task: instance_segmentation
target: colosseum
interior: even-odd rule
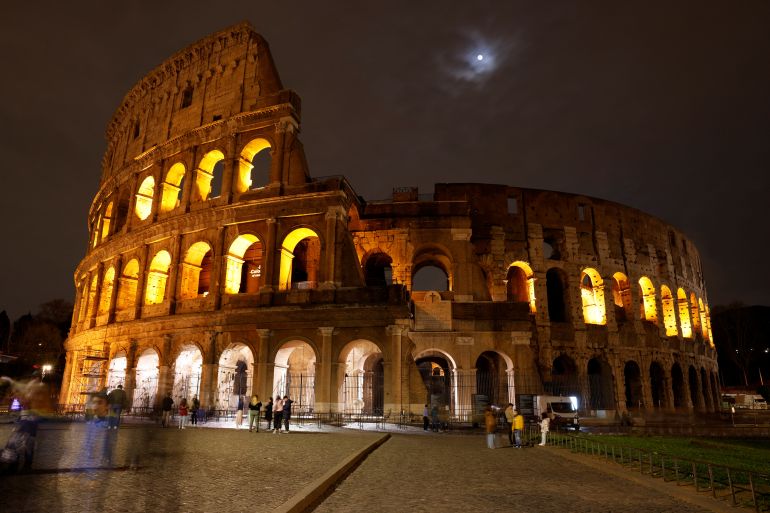
[[[612,417],[626,411],[636,414],[716,411],[719,385],[706,293],[698,250],[683,233],[655,217],[617,203],[574,194],[477,183],[437,184],[430,195],[411,187],[395,187],[389,200],[368,201],[357,194],[343,176],[311,178],[300,138],[301,98],[282,84],[266,41],[245,22],[209,36],[170,57],[131,88],[109,123],[101,180],[87,218],[90,236],[87,252],[75,271],[76,299],[60,402],[74,408],[83,404],[91,391],[123,384],[136,411],[156,409],[162,396],[199,397],[203,409],[233,411],[242,396],[291,395],[297,414],[420,415],[426,402],[439,407],[457,421],[467,421],[480,404],[518,403],[522,395],[555,394],[575,397],[582,416]]]

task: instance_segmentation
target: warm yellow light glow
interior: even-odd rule
[[[180,293],[181,298],[185,299],[197,297],[200,283],[201,265],[204,257],[211,249],[210,245],[205,242],[195,242],[188,250],[185,256],[182,266],[181,288]]]
[[[701,329],[701,324],[700,319],[697,299],[694,292],[690,294],[690,310],[693,328],[693,334],[696,335],[700,333]]]
[[[705,323],[707,332],[706,339],[710,344],[711,348],[715,347],[713,341],[712,331],[710,317],[710,310],[707,304],[705,307]]]
[[[279,290],[289,290],[291,287],[291,279],[292,261],[294,257],[293,252],[299,242],[304,239],[311,237],[318,238],[318,235],[311,229],[303,227],[294,230],[285,237],[281,249],[281,253],[279,279]]]
[[[244,192],[250,189],[252,184],[251,172],[253,168],[252,160],[256,154],[271,147],[268,141],[262,138],[258,138],[251,141],[245,146],[240,155],[238,166],[238,171],[237,192]]]
[[[143,181],[136,195],[136,201],[135,212],[139,219],[144,220],[148,218],[151,213],[154,193],[155,181],[152,176],[147,176]]]
[[[103,315],[109,312],[110,303],[115,279],[115,271],[114,267],[110,267],[104,274],[100,299],[97,315]]]
[[[655,289],[650,279],[644,276],[639,279],[639,283],[641,294],[641,298],[642,302],[641,307],[641,319],[657,324],[658,321],[656,304]]]
[[[98,275],[94,274],[92,278],[91,283],[89,289],[88,299],[87,314],[88,318],[92,317],[96,312],[97,306],[95,303],[97,288]]]
[[[677,299],[679,315],[680,325],[683,338],[692,338],[692,331],[690,317],[688,300],[685,292],[681,287],[677,291]]]
[[[666,336],[677,336],[678,332],[677,330],[674,300],[670,290],[666,285],[661,285],[661,297],[665,332]]]
[[[583,310],[584,320],[585,324],[591,324],[602,325],[606,324],[606,315],[603,285],[603,280],[597,271],[590,268],[585,268],[581,274],[581,283],[580,287]]]
[[[613,276],[612,289],[613,302],[616,308],[616,321],[622,321],[630,319],[631,305],[632,301],[630,288],[627,276],[617,271]]]
[[[699,314],[702,338],[705,340],[708,340],[708,328],[706,316],[706,311],[702,299],[698,299],[699,310]]]
[[[522,270],[526,279],[526,286],[527,298],[531,314],[536,312],[535,281],[534,274],[528,263],[523,261],[514,261],[508,268],[516,267]],[[509,271],[509,280],[511,275]]]
[[[252,234],[243,234],[236,238],[231,244],[225,259],[226,270],[225,279],[225,293],[230,294],[237,294],[241,286],[242,267],[244,262],[243,258],[248,248],[259,240],[257,236]]]
[[[125,266],[119,284],[118,296],[116,306],[116,310],[120,311],[135,307],[138,280],[139,266],[137,259],[131,259]]]
[[[109,236],[111,223],[113,206],[113,202],[109,202],[104,212],[101,222],[101,233],[100,240],[103,241]]]
[[[162,303],[165,298],[165,291],[169,268],[171,260],[170,254],[166,250],[161,250],[155,256],[151,262],[147,278],[147,282],[145,294],[145,304],[149,305]]]
[[[168,171],[164,182],[162,185],[162,194],[161,198],[160,211],[164,213],[174,210],[179,205],[180,199],[180,185],[185,173],[185,166],[178,162],[173,165]]]
[[[195,200],[202,201],[208,200],[211,192],[211,184],[213,177],[214,167],[219,161],[224,159],[224,154],[218,150],[211,150],[203,157],[196,172],[195,184],[196,188]]]

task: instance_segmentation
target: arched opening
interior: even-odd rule
[[[97,309],[96,298],[97,293],[98,277],[95,272],[92,277],[90,285],[88,294],[87,311],[87,315],[85,320],[92,318],[96,313]]]
[[[199,395],[200,380],[202,368],[202,355],[200,350],[197,346],[191,345],[185,345],[175,361],[174,366],[174,379],[172,393],[175,403],[179,404],[179,401],[184,398],[191,402],[193,396]]]
[[[124,385],[126,376],[127,364],[127,359],[124,353],[117,353],[110,361],[108,368],[108,373],[106,386],[108,390],[113,390],[119,385]]]
[[[710,309],[706,304],[705,309],[705,315],[706,335],[705,339],[709,342],[712,349],[714,346],[712,335],[712,331],[710,319]]]
[[[177,208],[180,203],[182,186],[185,173],[185,168],[184,164],[177,162],[169,168],[166,174],[166,178],[162,185],[161,200],[160,209],[161,213],[169,212]]]
[[[432,245],[422,248],[414,254],[412,262],[411,291],[448,291],[452,290],[452,279],[450,271],[452,267],[451,259],[443,249]]]
[[[692,332],[688,300],[685,292],[681,287],[677,291],[677,300],[680,325],[683,338],[692,338]]]
[[[701,386],[701,390],[704,400],[704,405],[707,411],[716,411],[715,402],[715,398],[710,394],[709,380],[705,368],[700,368]]]
[[[546,286],[549,318],[551,322],[569,322],[570,318],[568,309],[569,301],[567,291],[567,277],[561,269],[555,268],[550,268],[546,274]]]
[[[111,266],[105,273],[103,278],[99,304],[97,315],[101,316],[109,313],[109,311],[115,279],[115,269]]]
[[[147,176],[142,182],[136,194],[135,213],[140,220],[144,220],[148,218],[152,211],[152,204],[154,195],[155,181],[153,176]]]
[[[641,296],[640,315],[642,320],[655,324],[658,322],[655,293],[655,289],[650,279],[644,276],[640,278],[639,283]]]
[[[344,358],[345,374],[343,386],[339,393],[339,401],[343,404],[343,412],[355,414],[382,415],[384,404],[384,370],[382,354],[378,346],[370,341],[360,340],[349,343],[343,350],[340,356]]]
[[[614,386],[611,366],[605,360],[598,358],[593,358],[588,361],[587,367],[590,395],[588,403],[589,410],[610,410],[615,408]]]
[[[168,278],[171,259],[170,253],[162,249],[152,259],[147,277],[147,283],[145,291],[145,299],[144,303],[147,305],[159,304],[163,302],[165,298],[166,285]]]
[[[665,373],[661,365],[657,362],[652,362],[650,366],[650,376],[651,396],[654,408],[665,408],[667,405],[667,398],[665,386],[666,384],[666,380]]]
[[[225,292],[229,294],[246,293],[258,293],[262,282],[263,260],[263,248],[262,243],[256,235],[250,234],[244,234],[237,237],[232,243],[225,258],[226,265],[225,282]]]
[[[643,401],[643,397],[641,371],[638,365],[635,361],[626,361],[624,368],[624,378],[626,405],[627,409],[641,409]]]
[[[103,214],[101,222],[101,228],[100,241],[106,240],[110,234],[110,230],[111,226],[113,211],[113,203],[114,202],[110,201],[105,208]]]
[[[612,284],[612,294],[614,307],[615,319],[617,323],[623,323],[631,319],[631,293],[628,278],[622,273],[618,272],[613,275]]]
[[[202,158],[196,171],[195,183],[193,201],[205,201],[212,198],[218,197],[221,193],[222,169],[223,165],[219,163],[224,160],[224,154],[218,150],[211,150]]]
[[[130,197],[132,192],[129,188],[124,186],[119,191],[117,195],[117,201],[114,216],[114,226],[112,232],[115,233],[121,230],[125,224],[129,214]]]
[[[666,336],[677,336],[678,333],[676,323],[675,309],[673,297],[669,288],[665,285],[661,285],[661,298],[665,331]]]
[[[530,266],[526,262],[516,261],[509,266],[508,272],[506,278],[506,296],[508,301],[513,302],[525,302],[529,303],[530,313],[536,313],[534,274]]]
[[[180,295],[182,299],[189,299],[199,297],[208,296],[210,285],[212,258],[212,251],[210,245],[205,242],[195,242],[187,251],[181,266],[181,286]]]
[[[366,259],[363,267],[366,286],[371,287],[385,287],[392,284],[392,258],[384,252],[379,251],[369,255]]]
[[[135,411],[148,410],[154,407],[157,392],[159,368],[159,358],[157,353],[152,349],[146,349],[141,354],[137,360],[136,365],[135,388],[133,396],[132,409]]]
[[[135,307],[137,292],[139,269],[138,259],[131,259],[124,267],[119,283],[118,295],[116,305],[116,311],[126,311]]]
[[[287,395],[294,401],[293,408],[297,413],[312,412],[314,408],[315,397],[314,388],[316,356],[314,350],[307,342],[296,340],[285,343],[277,352],[275,359],[273,386],[273,397]]]
[[[484,351],[477,359],[475,364],[476,370],[476,393],[489,403],[503,407],[509,403],[515,403],[515,390],[512,375],[510,381],[508,375],[508,366],[502,356],[496,352],[492,351]]]
[[[258,138],[250,141],[241,152],[238,165],[238,169],[237,192],[241,193],[249,190],[255,188],[263,187],[269,184],[271,160],[270,149],[270,145],[268,141],[262,138]]]
[[[702,299],[698,300],[700,323],[701,335],[704,340],[708,340],[708,335],[706,317],[706,311]]]
[[[573,359],[567,355],[563,354],[553,360],[551,371],[550,383],[544,383],[546,391],[552,395],[563,396],[580,396],[580,386],[578,378],[577,367]]]
[[[671,369],[671,381],[673,396],[674,408],[681,408],[685,406],[686,400],[684,385],[684,377],[680,366],[678,363],[674,363]]]
[[[302,289],[311,289],[317,287],[320,259],[320,240],[316,232],[309,228],[296,228],[285,237],[281,249],[281,259],[279,279],[279,290]]]
[[[581,274],[581,283],[580,287],[582,303],[584,322],[588,324],[602,325],[606,324],[606,313],[604,299],[603,280],[596,270],[589,268],[585,268]]]
[[[694,292],[690,294],[690,310],[693,328],[693,335],[697,337],[701,337],[701,326],[698,302]]]
[[[688,370],[688,383],[689,387],[691,404],[697,409],[702,409],[704,405],[700,399],[698,381],[698,377],[696,369],[691,365]]]
[[[424,403],[431,409],[435,406],[439,412],[453,411],[459,414],[459,399],[452,382],[451,374],[453,366],[441,353],[435,352],[429,354],[419,358],[415,361],[425,389],[425,396]],[[460,383],[469,392],[475,388],[476,383]],[[465,405],[468,409],[472,405]]]
[[[217,408],[224,410],[237,410],[240,398],[244,404],[248,402],[252,391],[253,368],[254,360],[252,352],[245,344],[236,344],[229,348],[224,350],[219,360],[218,379]]]

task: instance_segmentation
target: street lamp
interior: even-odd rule
[[[52,365],[48,364],[44,364],[43,366],[42,364],[42,378],[45,378],[46,375],[52,371]]]

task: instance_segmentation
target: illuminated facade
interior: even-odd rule
[[[697,249],[681,232],[655,218],[617,203],[571,194],[480,184],[437,184],[431,199],[422,199],[414,188],[396,188],[387,201],[364,201],[342,177],[311,179],[300,139],[300,98],[281,84],[266,42],[245,23],[214,34],[179,52],[145,77],[127,94],[109,125],[101,181],[89,214],[90,244],[75,273],[77,294],[61,403],[80,404],[88,391],[123,382],[135,408],[153,408],[169,390],[177,397],[198,395],[205,408],[233,409],[240,395],[292,395],[299,411],[393,414],[404,410],[419,414],[428,401],[463,421],[483,401],[505,404],[521,394],[553,393],[578,396],[583,413],[624,411],[714,411],[718,403],[717,363],[710,332],[708,304]]]

